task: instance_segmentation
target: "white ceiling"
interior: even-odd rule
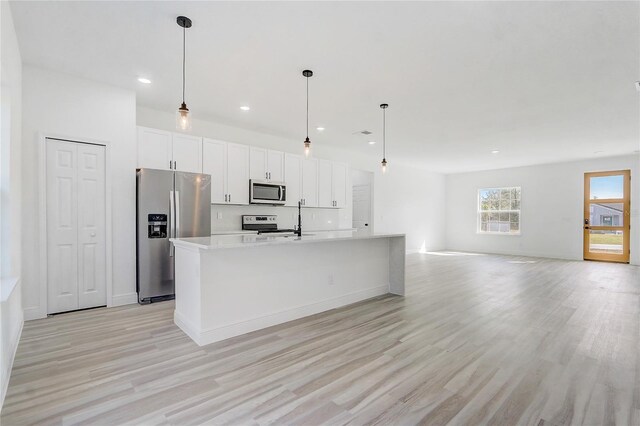
[[[387,125],[388,157],[390,162],[401,160],[437,171],[455,172],[632,153],[640,147],[640,96],[633,83],[640,78],[640,2],[130,2],[13,2],[11,6],[24,62],[136,90],[139,104],[173,112],[179,106],[181,85],[181,31],[174,19],[182,13],[195,22],[187,34],[187,102],[195,117],[271,133],[302,142],[305,130],[303,69],[310,68],[315,74],[310,81],[312,142],[335,145],[362,152],[382,149],[380,143],[370,147],[366,138],[352,134],[365,128],[374,132],[373,139],[381,139],[381,102],[389,103]],[[136,81],[137,76],[149,77],[154,83],[145,87]],[[243,103],[252,106],[248,113],[238,109]],[[317,125],[327,127],[321,135],[314,129]]]

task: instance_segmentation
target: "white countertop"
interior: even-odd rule
[[[169,240],[176,246],[194,249],[207,250],[234,248],[246,248],[259,246],[285,244],[296,244],[346,240],[361,240],[383,238],[404,237],[406,234],[390,234],[350,231],[319,231],[315,233],[312,231],[303,231],[302,237],[293,236],[287,237],[283,236],[261,235],[250,234],[240,235],[213,235],[209,237],[178,238]]]

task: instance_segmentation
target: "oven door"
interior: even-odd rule
[[[285,205],[286,200],[286,188],[284,184],[265,181],[250,180],[250,203],[257,204]]]

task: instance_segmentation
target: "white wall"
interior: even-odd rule
[[[0,49],[1,55],[0,68],[0,207],[0,387],[0,408],[4,400],[14,356],[20,336],[23,322],[23,311],[21,301],[21,283],[20,278],[22,265],[21,256],[21,156],[22,70],[21,57],[11,14],[9,2],[0,2]]]
[[[46,298],[41,298],[40,260],[39,249],[44,242],[39,233],[39,195],[45,188],[39,188],[39,133],[62,136],[75,140],[95,140],[108,142],[111,168],[112,202],[113,305],[136,302],[135,255],[135,171],[136,163],[135,92],[25,65],[23,72],[23,207],[24,234],[23,238],[24,288],[23,295],[26,319],[45,316]]]
[[[549,257],[578,260],[583,258],[583,189],[585,172],[631,169],[631,264],[640,264],[640,212],[638,204],[640,197],[640,158],[637,154],[620,157],[601,158],[585,161],[552,164],[459,174],[446,175],[446,234],[447,248],[453,250]],[[477,190],[482,187],[522,186],[521,219],[521,236],[477,234]]]
[[[413,252],[423,248],[429,251],[445,248],[444,231],[444,175],[430,172],[394,163],[392,155],[388,155],[390,163],[389,172],[384,176],[380,173],[378,151],[365,144],[360,152],[341,149],[315,142],[313,146],[313,155],[318,158],[349,163],[354,168],[374,172],[374,223],[376,232],[401,232],[407,234],[407,249]],[[301,140],[294,140],[203,120],[194,119],[191,134],[299,154],[303,153]],[[173,112],[160,111],[139,105],[137,109],[137,121],[138,125],[171,131],[175,129],[175,117]],[[339,217],[339,228],[348,228],[352,226],[351,202],[352,192],[348,191],[348,209],[341,209]],[[322,216],[325,224],[329,216]]]

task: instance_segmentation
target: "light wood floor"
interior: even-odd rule
[[[172,302],[143,306],[131,306],[74,313],[25,324],[1,419],[2,425],[33,424],[249,424],[505,424],[557,425],[566,424],[640,424],[640,268],[627,265],[494,256],[416,255],[407,256],[407,297],[386,296],[201,348],[197,346],[172,323]]]

